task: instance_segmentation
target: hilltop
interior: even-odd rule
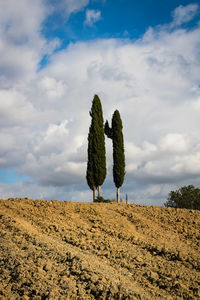
[[[0,299],[22,299],[26,300],[32,299],[125,299],[200,299],[200,211],[128,204],[106,203],[80,203],[23,199],[0,200]]]

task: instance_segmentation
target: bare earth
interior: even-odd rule
[[[90,299],[200,299],[200,211],[112,203],[79,203],[22,199],[10,199],[8,200],[0,200],[0,299],[78,299],[82,300]]]

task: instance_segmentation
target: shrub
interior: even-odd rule
[[[199,188],[195,188],[193,185],[187,185],[189,186],[184,186],[179,189],[175,191],[171,191],[169,194],[167,201],[164,205],[167,207],[181,208],[185,208],[190,209],[200,210],[200,190]]]
[[[104,199],[103,197],[99,197],[99,195],[94,201],[94,202],[105,203],[109,203],[112,201],[108,199]]]

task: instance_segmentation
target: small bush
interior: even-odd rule
[[[103,197],[96,197],[98,198],[94,200],[94,202],[103,203],[109,203],[112,201],[108,199],[104,199]]]

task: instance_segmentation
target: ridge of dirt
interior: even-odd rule
[[[31,200],[27,198],[14,198],[16,199],[0,200],[0,299],[16,300],[21,299],[81,299],[188,299],[200,299],[200,211],[128,204],[106,203],[79,203],[56,201]]]

